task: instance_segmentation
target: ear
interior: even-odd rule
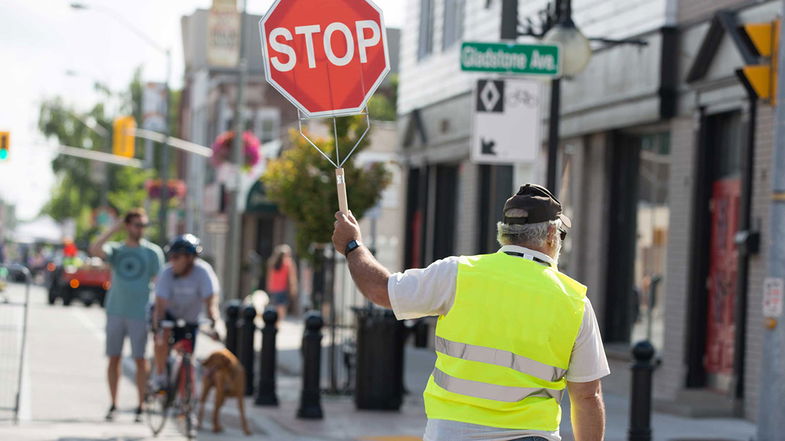
[[[550,246],[554,246],[556,245],[557,235],[559,234],[557,228],[550,224],[548,228],[547,241]]]

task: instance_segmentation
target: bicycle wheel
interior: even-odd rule
[[[145,401],[145,409],[147,417],[147,422],[152,431],[155,437],[163,430],[169,411],[171,402],[169,390],[154,390],[152,380],[148,384]],[[170,368],[167,365],[167,373]]]
[[[177,416],[182,433],[189,439],[195,439],[196,434],[193,411],[193,367],[190,362],[190,359],[184,358],[182,362],[178,375],[177,388],[176,408],[178,409]]]

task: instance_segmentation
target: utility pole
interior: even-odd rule
[[[785,407],[785,323],[781,323],[782,316],[771,319],[764,331],[762,367],[760,376],[761,390],[758,414],[757,441],[770,441],[781,440],[785,430],[785,418],[782,418],[782,412]],[[777,95],[774,134],[774,160],[772,168],[772,188],[769,232],[770,232],[768,260],[768,278],[781,279],[785,276],[785,105],[785,87],[777,87]],[[778,58],[778,72],[785,72],[785,42],[781,31],[778,52],[771,55]],[[785,0],[782,1],[780,17],[785,16]]]
[[[237,88],[234,116],[234,136],[231,157],[236,169],[233,179],[233,187],[229,197],[229,238],[225,249],[226,262],[224,274],[224,288],[225,298],[240,298],[239,289],[239,279],[241,236],[241,214],[238,209],[241,195],[241,172],[244,161],[244,148],[243,135],[245,130],[243,114],[244,100],[244,92],[246,79],[247,61],[245,57],[245,28],[247,0],[243,0],[240,18],[240,32]]]
[[[171,104],[170,78],[171,74],[171,50],[166,48],[167,66],[165,84],[165,94],[166,110],[165,121],[166,121],[164,134],[167,135],[167,140],[163,143],[159,175],[161,180],[160,195],[159,222],[159,241],[162,245],[168,242],[167,235],[167,221],[168,201],[169,197],[168,192],[169,150],[169,146],[168,137],[171,133],[173,126],[173,119],[169,117],[172,113],[170,108]]]

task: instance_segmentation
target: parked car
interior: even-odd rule
[[[104,306],[105,296],[111,285],[111,269],[99,258],[90,258],[80,252],[77,257],[67,258],[58,257],[55,262],[51,262],[46,269],[51,273],[48,300],[49,304],[54,304],[59,297],[67,307],[75,299],[79,300],[86,306],[91,306],[94,302]]]

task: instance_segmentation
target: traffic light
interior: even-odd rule
[[[123,116],[116,119],[113,124],[113,154],[119,156],[127,158],[133,158],[135,153],[135,138],[133,133],[136,127],[136,122],[132,116]]]
[[[10,145],[10,132],[0,132],[0,161],[8,159],[9,155]]]
[[[780,33],[780,19],[771,22],[746,24],[742,26],[743,33],[748,39],[752,50],[759,58],[759,64],[748,64],[741,69],[740,76],[747,87],[754,91],[758,98],[769,101],[770,105],[775,105],[776,101],[779,31]]]

